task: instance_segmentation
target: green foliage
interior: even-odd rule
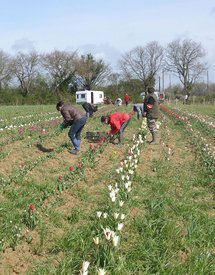
[[[140,80],[132,79],[134,80],[126,81],[120,81],[120,83],[116,85],[112,85],[104,88],[105,95],[111,98],[113,102],[115,99],[119,97],[120,98],[123,100],[125,95],[125,93],[127,93],[131,96],[132,100],[132,102],[136,103],[137,102],[142,102],[143,100],[142,96],[140,96],[144,89],[143,84]]]

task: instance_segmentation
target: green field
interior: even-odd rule
[[[180,106],[166,105],[168,112],[162,111],[159,132],[159,145],[149,145],[150,134],[146,132],[145,124],[134,116],[124,134],[124,141],[122,146],[106,142],[99,144],[89,142],[86,138],[86,131],[106,131],[110,128],[100,122],[101,115],[117,111],[124,112],[132,112],[132,105],[116,107],[111,105],[104,106],[87,122],[82,135],[82,151],[77,155],[68,154],[68,150],[71,146],[68,137],[68,128],[60,133],[58,126],[62,120],[54,106],[29,106],[3,107],[1,110],[0,163],[0,274],[80,274],[83,262],[89,261],[88,274],[124,275],[137,274],[215,274],[215,236],[214,232],[215,216],[214,192],[215,164],[214,148],[215,144],[213,123],[215,117],[214,106],[200,106],[184,105]],[[184,111],[198,116],[191,116],[186,120],[182,120]],[[5,126],[12,125],[17,127],[9,129]],[[143,143],[138,141],[143,139]]]

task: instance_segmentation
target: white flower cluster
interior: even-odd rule
[[[0,131],[9,130],[13,130],[19,128],[20,128],[28,126],[32,126],[36,124],[34,123],[36,122],[31,122],[29,123],[16,125],[10,124],[12,125],[7,125],[4,127],[0,128]],[[55,117],[50,117],[49,119],[43,120],[41,119],[37,120],[37,122],[35,123],[43,122],[51,121],[57,119],[58,119],[62,116],[57,116]]]
[[[102,231],[100,235],[93,238],[94,245],[102,245],[105,243],[112,244],[113,248],[117,247],[119,245],[120,237],[121,232],[124,227],[124,222],[126,218],[126,214],[124,212],[124,207],[125,201],[132,189],[132,180],[136,170],[139,160],[140,152],[141,154],[140,148],[147,132],[147,125],[143,123],[141,127],[141,134],[135,135],[133,137],[133,143],[128,151],[128,155],[124,160],[120,162],[120,166],[116,169],[116,173],[119,177],[118,182],[113,183],[108,185],[109,196],[110,200],[110,208],[108,212],[96,211],[96,217],[100,220],[99,224]],[[98,269],[98,274],[102,275],[107,272],[102,268]],[[86,269],[82,268],[81,274],[87,274]]]

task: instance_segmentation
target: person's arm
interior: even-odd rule
[[[72,125],[73,121],[73,119],[69,111],[70,110],[62,110],[61,113],[64,119],[63,123],[65,126],[66,127],[70,125]]]
[[[116,128],[114,124],[113,126],[112,124],[110,134],[114,135],[118,133],[119,132],[118,128]]]

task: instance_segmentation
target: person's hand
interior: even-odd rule
[[[143,114],[143,117],[146,117],[147,113],[145,111]]]
[[[59,130],[62,131],[64,130],[65,126],[63,123],[59,125]]]

